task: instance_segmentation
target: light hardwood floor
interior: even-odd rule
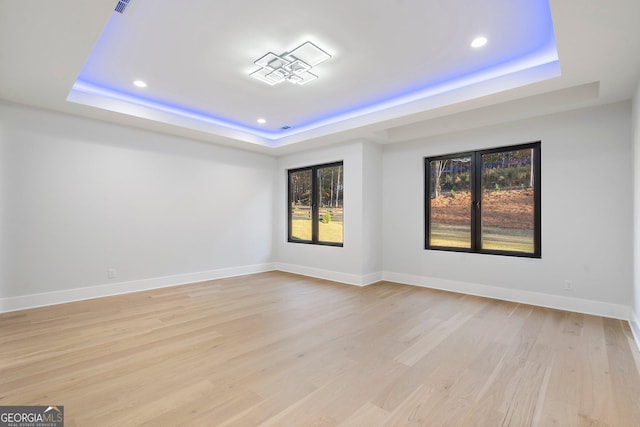
[[[257,426],[564,426],[640,426],[640,381],[637,350],[631,343],[628,325],[621,321],[383,282],[360,288],[277,272],[267,273],[35,309],[0,315],[0,404],[64,405],[66,426]]]

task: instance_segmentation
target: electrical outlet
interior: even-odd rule
[[[573,291],[574,289],[574,285],[572,280],[565,280],[564,283],[564,290],[567,291]]]
[[[117,277],[117,273],[116,269],[112,268],[108,268],[110,269],[107,269],[107,278],[112,279],[116,278]]]

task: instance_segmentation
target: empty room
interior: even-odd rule
[[[640,6],[638,0],[524,0],[228,1],[108,0],[0,1],[0,426],[616,426],[638,426],[640,417]]]

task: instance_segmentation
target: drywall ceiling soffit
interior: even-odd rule
[[[288,0],[246,3],[195,2],[186,7],[169,0],[132,0],[122,13],[114,12],[82,68],[69,96],[70,101],[210,133],[254,144],[274,147],[297,143],[307,139],[374,124],[386,120],[550,78],[560,74],[549,5],[546,0],[483,0],[471,3],[465,0],[409,2],[382,0],[373,7],[363,0],[350,2],[330,1],[304,5]],[[265,62],[281,62],[299,52],[309,41],[330,53],[313,71],[320,77],[302,87],[288,83],[270,86],[249,77]],[[478,50],[469,45],[480,34],[490,41]],[[148,85],[142,89],[133,85],[134,80],[144,80]],[[260,117],[267,119],[263,125],[255,122]]]
[[[599,99],[599,82],[590,83],[503,102],[480,108],[474,108],[473,102],[468,103],[469,110],[459,111],[460,107],[456,108],[456,112],[452,114],[447,114],[447,108],[436,111],[429,117],[408,125],[391,128],[386,131],[387,139],[383,143],[394,143],[407,141],[419,138],[478,128],[540,116],[556,113],[594,104]]]
[[[310,139],[299,144],[275,148],[270,152],[280,156],[289,154],[301,148],[317,148],[321,146],[360,139],[364,139],[378,144],[385,145],[414,141],[429,137],[485,127],[534,117],[541,116],[598,104],[600,83],[593,82],[573,87],[524,97],[510,96],[505,92],[489,106],[483,106],[481,101],[477,99],[439,109],[431,110],[394,120],[378,123],[379,131],[372,127],[367,134],[353,130],[323,137]]]

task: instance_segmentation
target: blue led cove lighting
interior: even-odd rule
[[[318,114],[295,123],[281,123],[275,131],[257,125],[254,117],[249,123],[232,119],[221,112],[206,112],[177,103],[155,98],[147,92],[114,86],[104,82],[96,81],[91,77],[100,74],[95,72],[95,61],[107,50],[111,33],[117,25],[112,17],[86,62],[70,93],[68,100],[154,120],[171,122],[189,128],[189,123],[200,122],[214,133],[226,129],[235,137],[238,133],[252,135],[258,139],[247,138],[263,145],[275,146],[281,140],[298,134],[368,116],[414,104],[419,108],[421,103],[430,108],[425,100],[507,77],[521,73],[527,75],[520,85],[536,81],[535,72],[540,69],[538,81],[559,75],[559,62],[548,0],[532,0],[528,4],[536,13],[530,18],[535,20],[537,32],[534,36],[538,47],[529,52],[520,52],[510,57],[501,57],[498,63],[481,65],[473,69],[465,69],[435,81],[424,82],[408,86],[395,93],[379,94],[370,99]],[[511,82],[507,89],[518,86]],[[171,115],[175,120],[166,120]],[[492,89],[495,93],[501,89]],[[181,123],[184,118],[188,123]]]

